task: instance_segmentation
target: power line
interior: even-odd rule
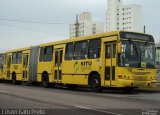
[[[25,29],[25,30],[34,31],[41,32],[54,35],[59,35],[56,33],[50,32],[36,29],[25,27],[12,25],[1,23],[0,24],[1,25],[6,26],[14,28]],[[64,35],[64,34],[60,34],[63,35]],[[65,36],[66,36],[67,35],[65,35]]]
[[[70,23],[60,22],[54,22],[40,21],[36,21],[24,20],[14,19],[0,18],[0,21],[6,21],[15,22],[28,23],[36,23],[49,24],[63,25],[70,25]],[[29,28],[18,26],[11,25],[7,24],[0,23],[1,25],[8,26],[16,28],[18,28],[30,30],[41,32],[45,33],[54,34],[52,32],[48,32],[46,31],[40,30]],[[98,32],[103,32],[103,31],[96,29]],[[91,28],[86,26],[86,28],[91,29],[93,28]]]
[[[35,21],[25,20],[11,19],[4,18],[0,18],[1,21],[7,21],[16,22],[29,23],[38,23],[47,24],[51,24],[64,25],[69,25],[72,23],[58,22],[54,22],[40,21]],[[91,28],[86,26],[86,28],[91,29],[93,28]],[[98,30],[96,31],[102,32],[104,31]]]
[[[64,25],[69,25],[71,23],[59,22],[54,22],[40,21],[34,21],[26,20],[22,20],[12,19],[0,18],[1,21],[7,21],[16,22],[29,23],[38,23],[47,24],[51,24]]]

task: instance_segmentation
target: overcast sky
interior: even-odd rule
[[[61,40],[69,37],[69,24],[75,22],[75,15],[85,11],[93,12],[92,13],[93,20],[105,22],[105,17],[107,6],[107,0],[0,0],[0,50],[6,50],[10,49],[23,47],[28,46],[35,45],[46,42]],[[157,42],[160,41],[160,0],[123,0],[124,4],[135,4],[143,6],[143,24],[146,25],[147,33],[153,34]],[[43,23],[36,23],[38,22],[45,22]]]

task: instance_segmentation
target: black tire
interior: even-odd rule
[[[67,88],[73,90],[77,88],[77,85],[71,84],[67,84],[67,86],[66,84]]]
[[[90,88],[91,88],[93,92],[101,92],[102,90],[100,76],[97,74],[95,74],[91,76],[90,83]]]
[[[129,94],[133,93],[135,90],[135,88],[124,88],[123,91],[124,93]]]
[[[16,78],[16,74],[13,74],[12,77],[12,84],[15,85],[17,84]]]
[[[50,87],[48,74],[44,74],[42,77],[44,78],[42,80],[43,84],[44,89],[45,88],[49,88]]]

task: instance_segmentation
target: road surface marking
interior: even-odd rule
[[[6,93],[8,91],[0,91],[0,93]]]
[[[107,111],[99,110],[86,107],[82,106],[76,106],[74,107],[79,108],[89,110],[95,111],[99,112],[106,113],[114,115],[124,115],[122,114],[116,113]]]

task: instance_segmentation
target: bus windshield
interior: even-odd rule
[[[150,68],[155,68],[155,45],[152,43],[144,42],[140,42],[128,40],[129,41],[122,41],[122,53],[123,54],[119,55],[119,66],[128,67],[134,67],[138,68],[142,67],[142,63],[143,63],[145,67]]]
[[[0,69],[3,69],[3,65],[4,59],[3,55],[0,54]]]

